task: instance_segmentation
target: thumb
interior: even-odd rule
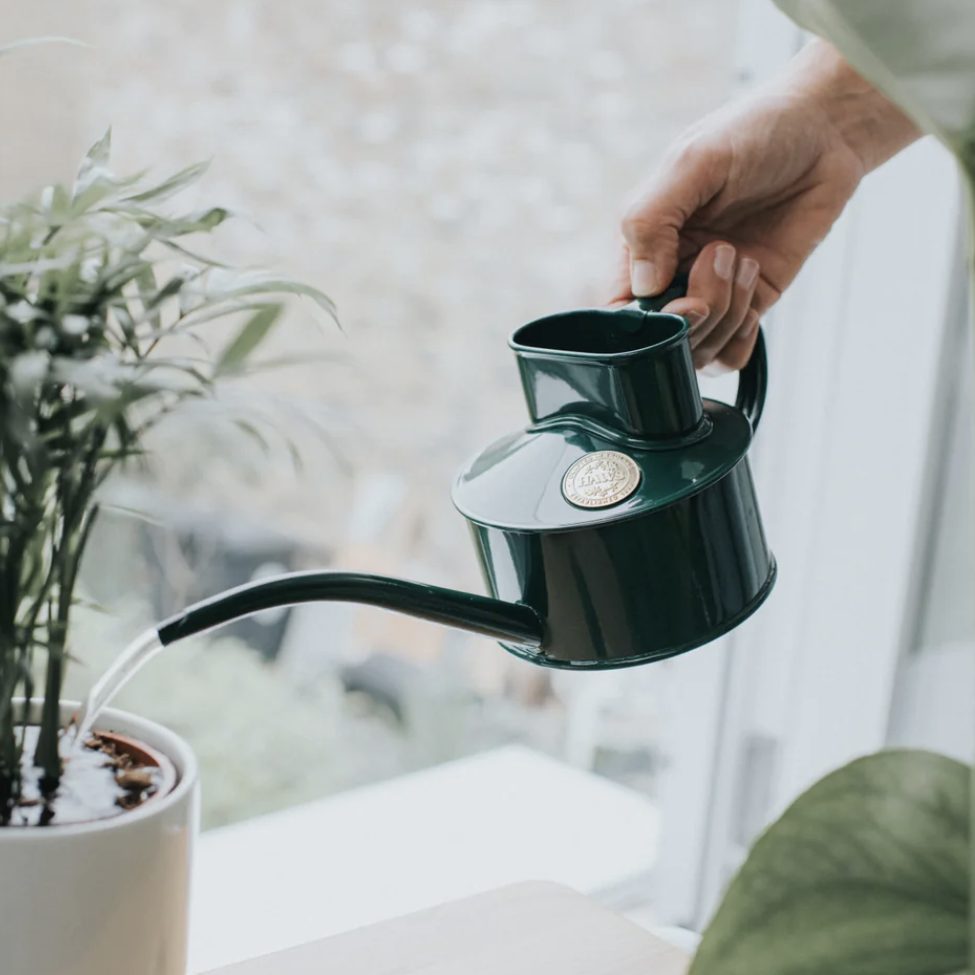
[[[680,233],[688,218],[712,195],[707,184],[707,167],[703,159],[692,161],[683,153],[663,168],[637,200],[631,205],[622,222],[622,231],[630,253],[630,286],[634,297],[656,295],[667,287],[677,272],[679,256]]]

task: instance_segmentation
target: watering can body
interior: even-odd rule
[[[776,568],[763,531],[747,455],[765,398],[766,362],[762,338],[740,378],[737,405],[701,400],[691,359],[687,325],[682,318],[655,311],[667,296],[614,311],[581,311],[548,317],[519,328],[511,338],[532,422],[527,429],[498,441],[467,464],[454,486],[453,503],[468,520],[489,591],[497,599],[531,606],[545,623],[540,645],[502,641],[508,651],[549,667],[606,669],[663,659],[707,643],[736,626],[762,603],[774,583]]]

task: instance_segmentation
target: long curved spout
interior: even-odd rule
[[[169,644],[262,611],[309,602],[340,601],[367,604],[488,636],[524,647],[538,648],[543,642],[546,627],[537,613],[526,605],[420,583],[369,574],[311,571],[270,577],[223,592],[191,606],[144,633],[131,643],[93,686],[74,720],[75,730],[70,747],[80,747],[100,712],[142,666]]]
[[[526,605],[420,583],[369,574],[320,571],[308,571],[271,577],[241,586],[197,603],[157,626],[158,640],[164,645],[265,610],[308,602],[331,601],[353,602],[375,606],[525,646],[540,647],[544,636],[544,624],[536,612]]]

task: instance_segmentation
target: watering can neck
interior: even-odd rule
[[[510,344],[516,356],[529,412],[535,424],[575,418],[594,422],[625,439],[683,442],[699,433],[704,423],[704,412],[691,357],[687,322],[681,317],[651,310],[636,301],[622,309],[574,311],[537,320],[515,331]]]
[[[687,321],[683,317],[662,311],[670,302],[686,294],[687,276],[679,275],[661,295],[638,299],[619,309],[589,309],[553,315],[525,324],[514,332],[508,344],[515,353],[530,416],[537,426],[568,422],[597,424],[608,437],[636,446],[677,448],[708,435],[708,425],[692,360]],[[764,338],[760,329],[752,357],[741,373],[735,405],[754,430],[761,416],[767,383],[767,367]]]

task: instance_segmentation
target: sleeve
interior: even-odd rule
[[[775,0],[776,4],[799,25],[831,41],[855,69],[917,121],[921,128],[942,140],[958,155],[970,175],[975,173],[975,0]]]

